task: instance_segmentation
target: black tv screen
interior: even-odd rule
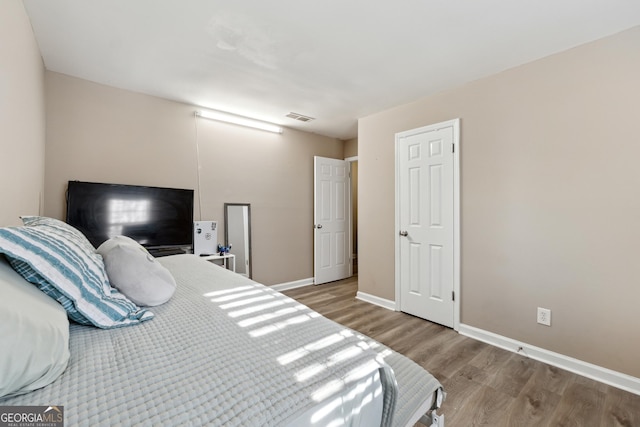
[[[130,185],[69,181],[68,185],[66,222],[80,230],[96,248],[102,243],[112,237],[119,235],[128,236],[149,249],[160,249],[192,246],[193,235],[192,231],[193,221],[194,190]]]

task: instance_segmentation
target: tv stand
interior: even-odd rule
[[[184,254],[188,253],[188,252],[185,248],[181,248],[178,247],[174,248],[162,248],[148,249],[148,252],[153,256],[157,258],[157,257],[161,257],[173,255]]]

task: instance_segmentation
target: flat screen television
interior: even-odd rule
[[[105,241],[117,235],[122,235],[130,237],[151,251],[172,250],[193,246],[193,224],[194,190],[182,189],[74,181],[68,181],[66,222],[81,231],[96,248]]]

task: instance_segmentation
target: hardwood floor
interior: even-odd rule
[[[442,409],[448,427],[489,426],[518,426],[635,427],[640,426],[640,397],[560,369],[458,334],[452,330],[400,312],[395,312],[355,299],[357,288],[357,277],[329,284],[293,289],[284,293],[335,321],[369,336],[414,360],[438,378],[448,394]]]

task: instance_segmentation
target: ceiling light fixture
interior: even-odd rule
[[[196,111],[195,115],[204,118],[253,128],[281,134],[283,131],[283,127],[271,123],[265,122],[250,118],[219,111],[209,110],[203,110],[201,111]]]

